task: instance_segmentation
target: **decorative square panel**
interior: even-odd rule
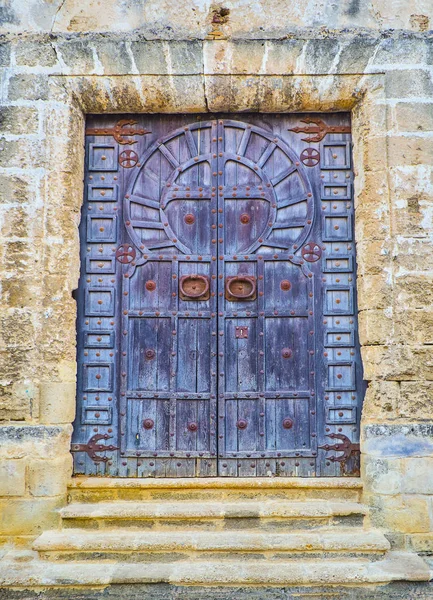
[[[84,332],[84,347],[89,348],[114,348],[114,331],[100,331],[88,331]]]
[[[117,201],[118,197],[118,187],[116,183],[111,185],[88,185],[88,201],[111,202]]]
[[[337,406],[333,407],[328,407],[326,411],[326,423],[331,425],[344,424],[355,424],[357,419],[357,408],[354,406]]]
[[[351,199],[351,182],[337,182],[327,183],[323,182],[321,189],[321,196],[322,200],[347,200]]]
[[[327,347],[350,347],[354,346],[354,331],[350,330],[338,329],[330,329],[325,332],[325,338],[324,345]]]
[[[325,241],[352,241],[352,223],[351,214],[341,213],[330,215],[323,215],[323,235],[322,239]]]
[[[116,242],[117,233],[116,228],[116,217],[108,215],[94,216],[87,216],[87,242],[98,242],[102,243],[111,242]]]
[[[333,254],[335,255],[323,255],[323,271],[330,273],[349,273],[353,271],[353,256],[348,256]]]
[[[108,406],[97,406],[92,406],[82,407],[82,412],[81,425],[110,425],[112,422],[112,408]]]
[[[86,272],[90,274],[111,274],[115,273],[115,257],[101,257],[86,257]]]
[[[347,286],[334,286],[329,286],[325,288],[325,298],[324,315],[334,315],[345,314],[349,315],[353,314],[353,291],[351,287]]]
[[[114,316],[115,298],[115,290],[111,288],[87,288],[86,293],[85,312],[86,316]]]
[[[83,391],[92,391],[97,392],[108,391],[112,391],[113,387],[113,365],[110,363],[88,363],[83,365]]]
[[[350,142],[338,141],[333,141],[331,142],[325,141],[322,142],[320,156],[321,154],[320,168],[325,170],[329,169],[340,170],[350,169],[350,158],[351,154],[350,149]]]
[[[355,366],[353,362],[328,362],[327,367],[327,384],[326,389],[329,391],[355,390]]]
[[[118,167],[118,146],[114,144],[105,144],[91,143],[89,146],[89,150],[88,154],[89,158],[88,167],[89,171],[117,171]]]

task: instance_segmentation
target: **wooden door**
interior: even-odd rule
[[[73,440],[76,473],[147,477],[236,476],[314,476],[357,475],[359,461],[358,430],[363,388],[356,330],[350,121],[348,115],[291,115],[243,115],[240,121],[224,115],[213,117],[169,116],[136,116],[137,125],[112,117],[92,117],[88,124],[85,216],[82,220],[82,271],[78,307],[79,408]]]

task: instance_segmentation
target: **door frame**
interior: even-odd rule
[[[115,77],[108,75],[50,75],[48,99],[56,108],[47,115],[47,131],[58,132],[62,139],[54,135],[46,136],[49,159],[46,192],[46,211],[60,216],[64,224],[63,251],[70,254],[69,268],[61,273],[64,289],[72,291],[77,288],[79,272],[78,216],[83,199],[82,184],[84,165],[84,144],[85,114],[151,112],[180,113],[229,112],[234,114],[246,111],[273,112],[298,112],[351,111],[354,160],[356,171],[354,194],[356,216],[355,239],[362,235],[362,241],[357,243],[358,277],[357,282],[360,335],[362,354],[365,378],[370,381],[376,378],[376,356],[368,341],[368,312],[376,309],[375,299],[365,288],[370,273],[383,268],[381,258],[374,250],[378,228],[389,228],[389,215],[383,207],[387,202],[388,179],[385,170],[374,172],[370,156],[386,155],[387,110],[383,73],[367,74],[274,75],[238,74],[228,69],[222,76],[211,72],[187,75],[140,75],[122,74]],[[76,401],[75,320],[77,307],[71,298],[64,327],[63,355],[51,361],[52,379],[41,383],[42,394],[58,390],[62,398],[62,410],[56,422],[64,425],[66,437],[70,436]],[[204,54],[215,56],[217,45],[213,42],[203,42]],[[375,125],[375,137],[369,140],[364,139],[365,129]],[[379,219],[372,223],[369,217],[376,208],[382,208]],[[361,430],[368,421],[368,413],[364,409],[361,421]],[[261,95],[246,93],[259,87]],[[374,176],[375,189],[368,186]],[[69,443],[65,443],[65,451],[69,452]]]

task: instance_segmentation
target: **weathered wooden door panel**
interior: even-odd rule
[[[137,116],[137,126],[113,116],[90,118],[86,145],[86,194],[81,225],[82,265],[78,309],[78,410],[73,442],[76,473],[146,477],[239,476],[325,476],[357,474],[359,417],[363,391],[355,317],[353,214],[349,115],[326,115],[326,124],[316,115],[243,115],[238,121],[226,116]]]

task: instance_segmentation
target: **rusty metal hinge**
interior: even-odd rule
[[[85,135],[100,136],[112,136],[120,145],[131,145],[137,143],[137,141],[129,138],[124,139],[125,136],[134,136],[139,135],[141,136],[152,132],[142,129],[137,129],[133,127],[137,122],[136,120],[128,119],[122,119],[117,122],[115,126],[110,128],[86,128]],[[129,124],[131,127],[127,127]]]
[[[339,125],[335,126],[331,126],[325,123],[322,119],[318,118],[306,117],[305,119],[301,119],[301,122],[308,124],[302,127],[295,127],[288,130],[297,133],[306,133],[308,137],[300,139],[307,142],[319,142],[329,133],[351,133],[351,127]]]

